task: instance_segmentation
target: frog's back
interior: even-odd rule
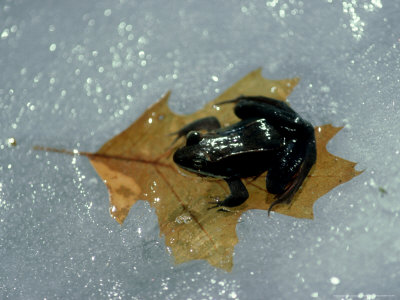
[[[214,143],[212,146],[219,150],[219,155],[214,159],[223,159],[224,157],[242,153],[258,152],[263,151],[272,151],[280,148],[283,142],[283,138],[276,129],[269,124],[265,119],[246,119],[248,120],[243,120],[229,127],[222,128],[214,133],[212,139]]]
[[[201,142],[207,149],[210,161],[214,162],[214,167],[219,176],[227,177],[231,176],[242,177],[256,176],[266,171],[271,162],[275,157],[275,153],[281,148],[283,141],[282,136],[264,119],[250,119],[243,120],[231,126],[219,130],[213,133],[206,134],[205,139]]]

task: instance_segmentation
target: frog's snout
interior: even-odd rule
[[[181,152],[181,149],[177,149],[173,155],[173,160],[176,164],[181,165],[182,162],[184,161],[182,156],[180,152]]]
[[[188,151],[186,147],[181,148],[177,149],[173,156],[173,161],[180,166],[184,167],[188,167],[193,164],[193,154]]]
[[[201,169],[206,167],[206,163],[203,152],[195,151],[189,147],[183,147],[178,149],[177,149],[173,156],[173,161],[179,166],[185,169],[192,170],[192,171],[201,170]]]

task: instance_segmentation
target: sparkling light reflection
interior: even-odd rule
[[[363,9],[368,12],[372,12],[382,8],[381,0],[371,0],[368,4],[368,1],[347,0],[349,1],[343,1],[342,4],[343,13],[350,17],[349,25],[352,32],[353,36],[356,40],[360,40],[364,33],[365,22],[361,19],[360,14],[360,10]],[[343,24],[343,28],[347,28],[347,24]]]

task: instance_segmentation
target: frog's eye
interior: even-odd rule
[[[186,143],[187,146],[194,145],[199,143],[201,139],[202,138],[200,133],[196,131],[192,131],[188,133],[186,137],[187,140]]]

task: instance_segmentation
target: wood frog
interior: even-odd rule
[[[248,191],[240,179],[250,177],[256,177],[267,171],[266,180],[266,187],[268,192],[275,195],[275,199],[269,208],[268,213],[276,205],[282,203],[290,203],[302,184],[316,160],[316,146],[313,126],[307,121],[302,118],[284,102],[270,98],[259,96],[241,96],[235,99],[224,101],[218,104],[235,103],[234,112],[241,120],[235,124],[222,128],[216,117],[208,117],[192,122],[176,132],[178,138],[186,135],[186,145],[177,149],[173,156],[173,160],[179,167],[199,175],[224,179],[230,188],[230,194],[222,201],[214,201],[211,208],[220,207],[233,207],[238,206],[245,202],[249,196]]]

